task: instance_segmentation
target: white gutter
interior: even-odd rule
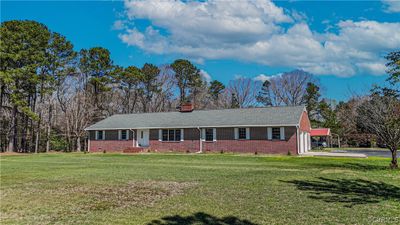
[[[136,147],[135,142],[135,131],[133,129],[129,129],[131,132],[132,130],[132,147]]]
[[[197,127],[197,128],[199,132],[199,151],[195,153],[203,153],[202,142],[202,132],[200,127]]]
[[[199,128],[199,126],[175,126],[173,127],[143,127],[129,128],[123,127],[125,128],[90,128],[90,127],[83,130],[89,131],[92,130],[115,130],[134,129],[165,129],[192,128]],[[288,126],[286,127],[293,126],[297,126],[300,124],[272,124],[274,125],[269,124],[265,124],[263,125],[218,125],[200,126],[203,128],[212,128],[231,127],[277,127]]]

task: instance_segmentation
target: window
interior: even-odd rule
[[[128,140],[128,131],[126,130],[121,130],[120,133],[120,139],[123,140]]]
[[[238,128],[238,139],[246,139],[247,135],[246,134],[246,128]]]
[[[105,131],[96,131],[96,140],[104,140],[105,138]]]
[[[175,141],[175,130],[169,130],[169,135],[168,140],[171,141]]]
[[[180,141],[181,139],[181,131],[182,130],[178,129],[176,130],[175,131],[175,141]]]
[[[181,139],[181,130],[179,129],[163,129],[162,132],[162,141],[180,141]]]
[[[212,129],[205,129],[205,140],[208,141],[213,141],[214,139],[214,129],[210,128]]]
[[[143,139],[143,131],[141,131],[141,139]]]
[[[168,141],[168,130],[162,130],[162,141]]]
[[[272,139],[281,139],[280,130],[280,128],[278,127],[273,127],[272,130]]]

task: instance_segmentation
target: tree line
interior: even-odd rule
[[[74,151],[83,151],[86,147],[86,134],[84,128],[111,115],[119,113],[132,113],[173,111],[184,102],[191,101],[197,109],[213,109],[255,107],[259,106],[306,105],[313,127],[329,127],[345,139],[356,133],[368,134],[356,124],[356,119],[348,116],[355,114],[354,104],[360,104],[360,100],[354,99],[337,104],[329,99],[322,99],[318,80],[312,74],[299,70],[290,71],[271,78],[263,82],[243,77],[231,80],[225,85],[217,80],[207,81],[199,68],[187,59],[177,59],[170,64],[160,65],[145,63],[142,67],[132,66],[122,67],[112,61],[110,51],[102,47],[96,47],[75,51],[72,43],[63,35],[50,30],[43,24],[33,21],[14,20],[1,23],[0,54],[0,129],[0,151],[36,152],[53,150]],[[396,55],[388,61],[396,63],[387,66],[392,69],[391,74],[398,74]],[[382,93],[374,93],[380,96],[389,95],[390,89],[379,88]],[[397,83],[396,76],[390,82]]]
[[[131,113],[171,111],[184,102],[191,101],[197,109],[208,109],[250,107],[270,104],[261,100],[262,93],[258,93],[261,84],[249,78],[239,78],[230,81],[227,86],[216,80],[207,82],[197,67],[187,59],[178,59],[168,65],[157,66],[146,62],[141,68],[135,66],[121,67],[112,61],[109,50],[102,47],[96,47],[75,51],[72,43],[64,36],[50,30],[43,24],[33,21],[6,21],[1,24],[1,77],[0,82],[1,129],[0,142],[2,151],[35,152],[54,149],[69,151],[80,151],[84,149],[86,135],[84,128],[104,118],[117,113]],[[302,71],[291,72],[289,77],[299,76],[305,81],[312,81],[312,76]],[[299,101],[284,102],[289,105],[303,104]]]

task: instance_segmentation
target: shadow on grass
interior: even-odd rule
[[[400,201],[400,187],[382,182],[376,182],[360,179],[353,180],[347,179],[331,179],[320,177],[319,180],[309,181],[298,180],[286,181],[281,181],[283,182],[293,184],[300,190],[307,191],[311,194],[308,198],[320,200],[331,203],[344,203],[344,207],[351,207],[355,205],[375,203],[378,203],[385,200],[391,200]]]
[[[258,225],[255,223],[251,222],[247,220],[243,220],[236,217],[230,216],[219,218],[215,216],[210,215],[203,212],[197,212],[197,213],[185,217],[177,215],[172,216],[164,217],[159,220],[154,220],[151,222],[147,224],[150,225],[176,225],[180,224],[185,225],[191,225],[195,224],[202,225]]]
[[[335,168],[346,169],[362,171],[370,171],[385,170],[389,170],[389,163],[390,161],[388,159],[388,164],[386,165],[375,165],[363,163],[336,163],[338,164],[332,163],[327,163],[316,164],[314,163],[308,165],[312,167],[331,168]]]

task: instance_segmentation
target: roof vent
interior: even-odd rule
[[[190,102],[186,102],[188,103],[184,103],[180,106],[179,111],[182,112],[192,112],[194,109],[194,107],[192,103]]]

